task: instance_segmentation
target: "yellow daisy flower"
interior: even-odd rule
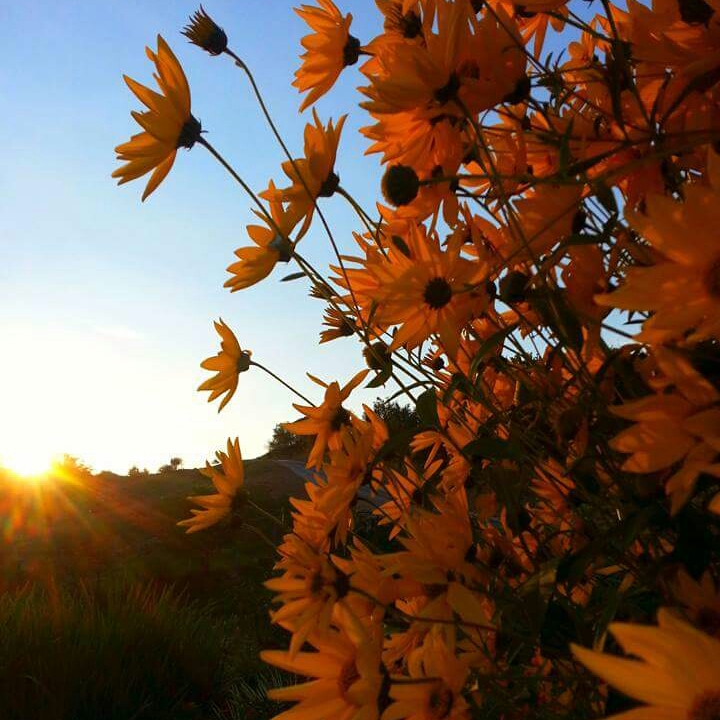
[[[193,533],[207,528],[217,523],[240,507],[245,496],[242,491],[244,483],[244,468],[238,438],[234,441],[227,439],[227,453],[220,451],[216,451],[217,465],[206,464],[206,468],[200,471],[211,479],[218,492],[217,494],[187,497],[191,502],[200,505],[202,509],[192,508],[191,512],[193,516],[177,523],[180,527],[187,527],[187,533]]]
[[[639,659],[620,658],[572,645],[572,650],[576,658],[591,671],[625,694],[645,704],[641,707],[613,716],[617,720],[713,720],[720,717],[720,641],[694,628],[666,609],[661,609],[658,614],[658,627],[641,626],[636,624],[614,623],[610,625],[610,631],[625,651]]]
[[[225,397],[221,401],[218,412],[230,401],[237,387],[239,373],[248,370],[251,364],[251,352],[242,350],[232,330],[221,319],[213,324],[221,338],[221,351],[216,355],[206,359],[200,364],[203,369],[215,371],[215,375],[204,382],[199,386],[198,391],[211,391],[207,402],[211,402],[225,393]]]
[[[157,72],[154,76],[161,90],[160,94],[126,76],[124,80],[135,95],[149,110],[141,112],[133,111],[132,115],[144,131],[135,135],[127,142],[116,147],[117,158],[126,164],[112,172],[112,177],[119,178],[118,185],[128,182],[153,171],[142,196],[143,201],[156,189],[172,168],[179,147],[190,149],[199,138],[201,131],[201,124],[191,113],[190,89],[185,75],[179,62],[163,38],[157,35],[158,51],[154,52],[149,48],[145,49],[150,60],[155,63]]]
[[[314,32],[304,37],[301,42],[306,51],[302,56],[302,66],[296,71],[293,85],[301,92],[309,91],[300,108],[301,112],[314,103],[331,88],[344,68],[356,63],[360,54],[360,41],[349,33],[353,15],[348,14],[344,17],[332,0],[318,0],[320,7],[304,5],[294,10],[310,27]]]
[[[342,430],[344,426],[358,424],[358,420],[342,406],[342,402],[348,398],[350,394],[366,377],[368,369],[357,373],[342,389],[337,381],[327,384],[309,374],[309,378],[325,388],[325,397],[322,404],[317,407],[301,406],[296,404],[292,405],[306,417],[292,423],[286,423],[282,426],[288,431],[297,435],[315,435],[316,439],[307,461],[307,467],[319,468],[322,463],[324,453],[326,449],[337,450],[341,448]]]

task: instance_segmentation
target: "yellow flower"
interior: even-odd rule
[[[314,124],[307,123],[304,134],[304,157],[283,163],[282,168],[292,184],[286,188],[276,189],[272,184],[260,194],[263,199],[291,204],[289,212],[297,212],[300,218],[305,216],[305,221],[300,231],[300,236],[304,235],[311,222],[318,197],[331,197],[339,185],[339,178],[334,169],[338,146],[346,115],[342,116],[334,126],[331,119],[326,127],[323,126],[315,110],[313,110]]]
[[[612,408],[612,413],[636,423],[617,434],[610,442],[611,448],[630,455],[621,466],[623,470],[636,473],[651,473],[682,463],[666,481],[666,492],[671,498],[671,513],[676,514],[691,496],[698,477],[703,473],[720,478],[720,464],[716,459],[720,449],[720,395],[710,382],[702,376],[680,355],[657,348],[654,353],[659,369],[668,377],[659,384],[658,390],[669,383],[675,386],[675,390],[656,393]]]
[[[258,216],[266,225],[247,225],[247,231],[256,246],[248,246],[234,250],[238,260],[226,269],[233,276],[223,284],[233,292],[249,287],[263,279],[271,273],[277,262],[288,262],[292,256],[294,244],[289,240],[289,235],[301,217],[292,206],[286,211],[281,201],[275,199],[270,201],[270,215],[272,222],[267,216],[255,211]],[[275,186],[271,180],[268,191],[275,192]],[[300,239],[298,235],[296,242]]]
[[[227,49],[227,36],[223,29],[218,26],[207,13],[201,5],[199,10],[192,15],[188,24],[181,32],[189,39],[189,41],[214,56],[222,54]]]
[[[470,717],[468,704],[461,694],[468,674],[468,664],[456,656],[436,626],[425,638],[422,647],[416,648],[409,654],[407,662],[410,678],[416,682],[392,683],[390,690],[390,696],[394,702],[382,715],[382,720],[466,720]]]
[[[361,422],[349,413],[342,405],[343,401],[347,399],[353,389],[359,385],[367,375],[368,369],[358,373],[341,389],[337,381],[327,384],[311,375],[311,379],[326,389],[324,401],[319,407],[307,407],[294,404],[294,407],[306,417],[294,423],[287,423],[283,425],[285,429],[297,435],[315,435],[316,439],[308,457],[307,466],[319,468],[322,463],[323,455],[327,446],[332,450],[337,450],[341,448],[342,430],[344,426],[355,424]]]
[[[357,62],[360,52],[360,41],[349,33],[352,15],[343,16],[332,0],[318,0],[321,7],[304,5],[294,10],[315,32],[304,37],[301,42],[306,51],[302,56],[302,66],[296,71],[293,85],[301,92],[310,91],[300,106],[301,112],[311,105],[330,89],[344,68]]]
[[[576,658],[590,670],[625,694],[646,705],[612,717],[625,720],[713,720],[720,717],[720,641],[694,628],[665,609],[658,612],[658,627],[639,626],[634,624],[614,623],[609,626],[611,632],[625,651],[639,659],[619,658],[572,645],[572,650]]]
[[[652,311],[652,317],[645,321],[638,339],[644,342],[660,344],[670,340],[693,343],[706,339],[720,337],[720,245],[717,238],[720,218],[720,159],[710,151],[708,161],[708,172],[712,187],[691,183],[684,189],[685,201],[679,202],[666,196],[650,195],[647,199],[647,214],[628,213],[632,226],[642,234],[659,254],[657,263],[648,267],[632,267],[627,270],[624,284],[612,293],[596,296],[597,304],[628,310]]]
[[[154,62],[157,70],[155,78],[163,94],[155,92],[124,75],[125,81],[131,90],[149,110],[141,112],[133,111],[132,115],[144,131],[135,135],[127,142],[116,147],[117,159],[127,163],[112,173],[112,177],[120,178],[117,184],[122,184],[138,178],[153,170],[142,196],[143,201],[156,189],[172,168],[179,147],[190,149],[200,137],[201,125],[191,113],[190,91],[187,80],[180,64],[163,38],[158,35],[158,48],[157,53],[146,47],[148,58]]]
[[[230,401],[237,387],[239,373],[249,370],[251,362],[251,352],[242,350],[232,330],[221,319],[213,324],[221,338],[221,351],[216,355],[208,358],[201,363],[201,367],[206,370],[215,371],[215,375],[204,382],[199,386],[198,391],[211,391],[207,402],[211,402],[223,394],[227,393],[219,405],[218,412]]]
[[[338,629],[314,632],[307,641],[318,651],[295,653],[277,650],[267,650],[260,653],[264,662],[311,679],[296,685],[268,690],[268,697],[279,702],[295,701],[299,704],[275,717],[284,720],[314,720],[322,718],[337,720],[379,720],[379,706],[383,699],[387,676],[381,662],[380,649],[381,645],[376,626],[365,626],[347,610],[337,607],[333,617]]]
[[[244,469],[239,444],[237,437],[234,442],[228,438],[227,445],[227,453],[220,451],[216,451],[216,457],[219,464],[213,465],[206,463],[206,468],[200,471],[211,479],[218,492],[217,494],[198,496],[191,496],[187,499],[204,509],[191,509],[192,517],[176,523],[182,527],[187,527],[187,533],[193,533],[207,528],[219,522],[237,508],[244,497],[242,492],[244,481]]]

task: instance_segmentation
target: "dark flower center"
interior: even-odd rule
[[[249,370],[251,363],[251,353],[243,351],[241,351],[237,361],[236,367],[238,373],[243,372]]]
[[[200,138],[201,130],[201,123],[191,114],[182,127],[177,140],[176,148],[184,147],[188,149],[192,148],[196,141]]]
[[[513,90],[502,98],[502,102],[510,104],[517,104],[525,100],[529,97],[531,89],[531,80],[527,75],[523,75],[517,82]]]
[[[321,573],[317,573],[312,577],[309,590],[312,595],[316,595],[321,591],[324,586],[324,580]]]
[[[340,430],[343,426],[350,423],[350,413],[344,408],[341,405],[336,411],[333,417],[330,422],[331,429],[336,432]]]
[[[432,309],[439,310],[450,302],[453,294],[452,288],[445,278],[437,277],[429,281],[425,288],[424,295],[424,300]]]
[[[452,709],[453,701],[453,693],[448,687],[443,684],[432,691],[428,699],[429,707],[432,717],[441,720],[449,715]]]
[[[343,66],[345,67],[353,65],[358,61],[360,53],[360,40],[350,34],[346,43],[343,49]]]
[[[679,0],[678,5],[681,18],[686,24],[702,24],[707,26],[715,11],[703,0]]]
[[[525,274],[519,271],[511,271],[504,276],[500,281],[499,296],[502,301],[508,304],[512,304],[522,302],[526,299],[526,289],[530,278]]]
[[[363,350],[364,359],[369,368],[378,371],[383,370],[391,361],[391,355],[386,344],[382,341],[376,341]]]
[[[687,720],[720,720],[720,691],[709,690],[702,693],[695,698],[687,714]]]
[[[337,189],[340,181],[339,176],[335,172],[331,172],[330,174],[322,184],[318,193],[318,197],[331,197]]]
[[[212,55],[218,55],[224,52],[227,47],[227,34],[212,19],[202,8],[190,17],[190,23],[180,32],[184,35],[194,44],[202,48]]]
[[[399,22],[399,28],[403,36],[408,39],[413,39],[422,33],[422,22],[420,17],[415,11],[411,11],[404,15],[403,15]]]
[[[344,318],[341,325],[338,329],[339,334],[344,337],[348,337],[354,335],[355,331],[355,326],[345,319]]]
[[[452,73],[449,78],[446,84],[434,92],[434,97],[437,102],[441,104],[444,104],[455,98],[460,87],[460,82],[458,76],[454,73]]]
[[[268,248],[278,253],[278,261],[287,263],[291,259],[293,252],[293,247],[288,238],[278,233],[268,245]]]
[[[417,174],[413,168],[408,166],[398,164],[389,166],[381,180],[381,189],[384,197],[387,202],[397,207],[407,205],[415,199],[419,190],[419,179]]]

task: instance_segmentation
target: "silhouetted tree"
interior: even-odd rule
[[[159,473],[162,474],[170,472],[174,472],[178,470],[183,464],[183,460],[179,457],[172,457],[169,462],[169,463],[164,465],[159,468]]]
[[[314,439],[310,436],[298,436],[284,429],[281,424],[276,424],[273,430],[273,434],[268,444],[268,453],[277,456],[289,456],[293,457],[307,454],[312,446]]]
[[[415,410],[409,405],[402,405],[395,401],[378,398],[374,403],[372,409],[377,416],[386,423],[391,436],[398,431],[407,428],[414,428],[419,426],[419,419]]]

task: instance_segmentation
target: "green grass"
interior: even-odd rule
[[[0,716],[0,720],[170,719],[207,720],[224,719],[262,720],[277,714],[277,706],[264,699],[264,688],[284,683],[282,676],[259,662],[259,649],[285,645],[284,634],[269,624],[270,595],[261,584],[270,576],[276,553],[247,527],[227,525],[189,536],[174,525],[190,511],[185,495],[212,492],[210,482],[196,471],[188,470],[141,478],[106,475],[40,488],[12,489],[17,521],[5,532],[0,573]],[[287,494],[299,492],[303,482],[269,459],[246,462],[246,480],[250,497],[277,518],[288,517]],[[284,530],[250,507],[246,521],[277,542]]]
[[[227,646],[221,621],[212,615],[209,608],[185,600],[166,589],[134,588],[115,584],[74,592],[63,590],[56,594],[34,589],[7,594],[0,599],[0,693],[3,720],[95,720],[102,717],[107,720],[194,718],[218,699],[222,689]]]

